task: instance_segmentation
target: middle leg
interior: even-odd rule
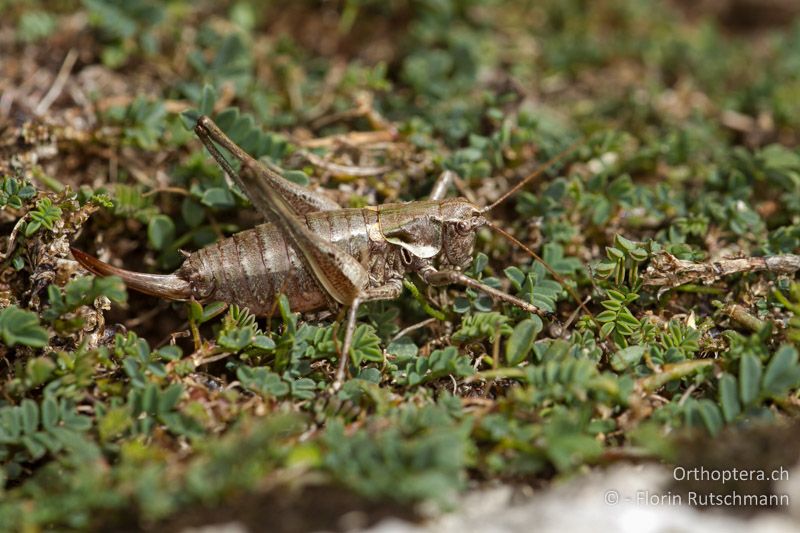
[[[453,284],[458,284],[478,290],[487,294],[494,299],[504,301],[513,305],[525,311],[547,317],[550,313],[520,299],[481,283],[467,276],[461,272],[452,270],[444,271],[439,271],[431,266],[418,272],[425,282],[434,286],[439,286]]]
[[[393,279],[384,285],[367,289],[352,302],[348,311],[346,328],[342,351],[339,362],[333,386],[334,390],[339,390],[343,383],[347,368],[347,363],[350,358],[350,352],[353,336],[356,326],[356,320],[358,308],[361,303],[369,301],[386,300],[394,299],[400,296],[402,292],[402,280],[398,279]]]

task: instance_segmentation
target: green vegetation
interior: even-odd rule
[[[77,530],[170,523],[196,509],[224,507],[252,493],[268,498],[298,487],[345,487],[364,500],[406,505],[430,500],[446,510],[471,480],[540,481],[628,457],[671,460],[676,452],[672,439],[798,417],[800,383],[800,283],[791,275],[750,271],[676,286],[648,283],[657,256],[697,262],[800,253],[800,23],[744,35],[659,0],[544,1],[438,0],[228,3],[133,0],[0,0],[0,58],[0,405],[0,524],[10,530]],[[544,320],[460,286],[430,290],[410,278],[400,299],[363,306],[349,361],[351,376],[338,392],[331,389],[344,327],[335,318],[301,317],[282,298],[274,318],[255,318],[247,309],[213,303],[177,304],[127,292],[119,279],[88,276],[69,256],[72,243],[132,270],[171,273],[189,252],[259,223],[245,196],[228,182],[190,130],[198,114],[208,114],[244,149],[300,184],[322,185],[344,207],[423,199],[442,170],[456,171],[459,189],[486,205],[544,162],[567,150],[566,157],[492,214],[493,221],[542,256],[547,267],[487,228],[480,231],[470,275],[554,313]],[[64,61],[66,81],[56,79]]]

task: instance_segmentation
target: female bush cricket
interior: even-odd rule
[[[247,196],[268,222],[236,234],[191,254],[177,271],[168,275],[136,273],[114,267],[76,249],[72,249],[73,256],[85,268],[96,275],[118,275],[131,289],[173,300],[223,301],[249,308],[254,314],[264,316],[274,313],[278,294],[285,294],[293,311],[306,312],[327,308],[349,307],[343,345],[334,385],[340,385],[344,377],[356,322],[357,309],[362,302],[396,298],[402,293],[404,275],[416,272],[425,283],[432,285],[463,284],[531,313],[546,314],[532,304],[472,279],[460,271],[471,262],[477,228],[487,224],[498,229],[485,218],[486,214],[568,153],[569,149],[547,162],[487,207],[480,207],[464,198],[444,198],[454,175],[447,171],[438,179],[428,200],[354,208],[342,208],[326,197],[287,180],[243,151],[207,116],[199,116],[194,131],[217,162]],[[235,171],[217,146],[221,146],[240,162],[240,171]]]

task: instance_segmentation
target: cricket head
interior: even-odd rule
[[[480,208],[465,198],[454,198],[443,201],[441,205],[443,236],[442,243],[442,250],[439,256],[439,268],[454,268],[458,269],[467,267],[472,260],[478,227],[479,228],[487,223]]]
[[[463,267],[470,262],[474,246],[477,228],[486,223],[479,208],[464,198],[451,198],[452,199],[416,202],[401,204],[384,204],[378,208],[379,223],[381,232],[386,241],[400,248],[401,256],[404,263],[409,266],[435,260],[440,267]]]

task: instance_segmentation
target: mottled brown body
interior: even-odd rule
[[[143,274],[118,269],[73,248],[73,254],[85,268],[98,275],[118,275],[134,290],[176,300],[221,301],[247,307],[256,315],[267,316],[275,313],[277,295],[287,295],[292,311],[305,312],[337,307],[337,302],[323,287],[299,251],[275,224],[265,223],[227,238],[194,252],[175,273],[168,275]],[[362,290],[392,286],[400,288],[405,274],[431,267],[460,268],[471,260],[475,237],[473,224],[460,231],[457,223],[471,220],[476,208],[464,198],[453,198],[306,213],[301,219],[312,233],[356,261],[368,273]]]
[[[176,274],[190,282],[196,288],[195,293],[204,300],[216,300],[236,303],[263,317],[276,311],[275,300],[278,294],[286,294],[292,310],[303,312],[319,310],[331,305],[331,300],[324,292],[294,247],[289,244],[280,230],[273,224],[267,223],[245,231],[202,249],[190,256]],[[378,223],[375,214],[363,209],[353,209],[318,213],[305,216],[306,225],[314,232],[354,257],[362,264],[368,264],[371,250],[381,247],[381,243],[369,240],[369,226]]]
[[[199,250],[189,257],[175,275],[191,284],[193,296],[202,301],[225,301],[247,307],[255,314],[265,316],[274,313],[276,309],[275,301],[278,294],[286,294],[292,310],[303,312],[319,310],[335,304],[308,270],[302,258],[275,225],[267,223],[239,233]],[[442,211],[465,203],[462,199],[395,204],[385,204],[380,206],[317,212],[305,215],[304,222],[312,232],[357,260],[369,273],[368,287],[382,287],[392,280],[401,281],[412,263],[402,247],[388,242],[384,233],[384,227],[393,228],[416,219],[426,219],[419,224],[431,223],[429,219],[440,219],[445,215]],[[471,255],[472,245],[467,244],[467,255]]]

